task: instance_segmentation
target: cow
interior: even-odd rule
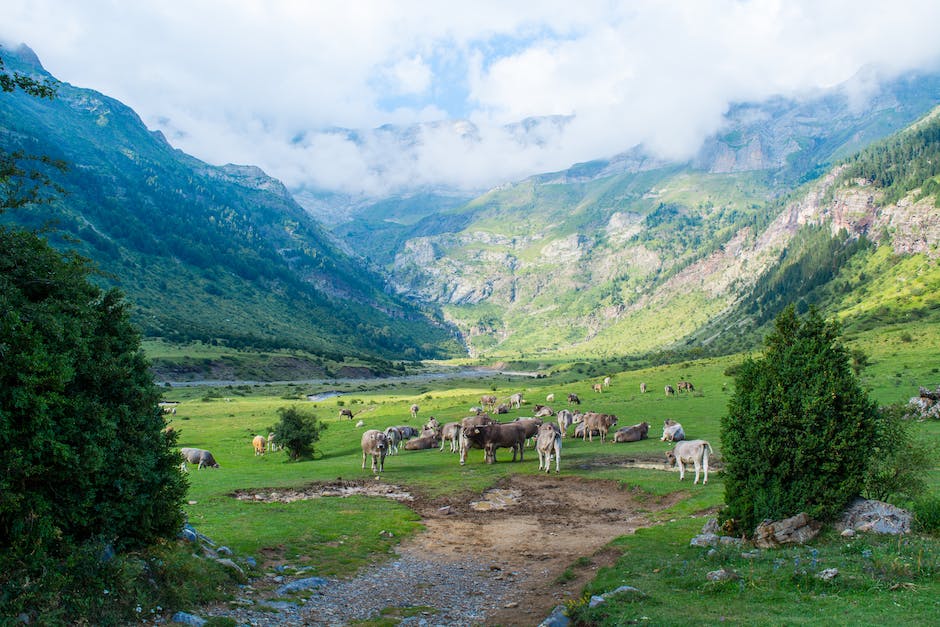
[[[569,405],[573,403],[576,404],[580,405],[581,402],[577,394],[573,393],[568,393],[567,396],[567,401]]]
[[[663,434],[660,441],[670,441],[677,442],[685,439],[684,431],[681,424],[671,419],[664,420]]]
[[[461,422],[461,427],[459,439],[459,455],[460,465],[465,465],[468,450],[472,448],[483,448],[483,446],[472,440],[467,437],[468,430],[474,427],[495,422],[489,415],[484,413],[464,418]]]
[[[640,440],[648,438],[649,423],[643,422],[628,427],[624,427],[616,431],[613,436],[614,442],[620,443],[641,441]]]
[[[674,388],[670,385],[666,385],[664,389],[665,393],[667,397],[676,395],[676,392]]]
[[[547,406],[537,404],[534,408],[534,417],[546,417],[553,416],[555,413],[553,409]]]
[[[385,432],[388,448],[388,455],[394,455],[398,453],[399,445],[404,439],[400,430],[393,426],[385,429],[384,434]]]
[[[611,377],[608,376],[604,378],[603,382],[603,386],[606,387],[610,387],[611,383]]]
[[[554,393],[549,393],[546,397],[546,402],[554,402],[555,398],[555,397]]]
[[[419,406],[416,404],[412,404],[410,408],[410,412],[413,419],[416,419],[419,410]]]
[[[689,381],[678,381],[676,387],[677,391],[681,392],[685,391],[690,393],[694,391],[694,385]]]
[[[516,409],[520,409],[524,401],[522,393],[516,393],[508,397],[510,407]]]
[[[525,439],[534,438],[540,428],[544,421],[540,418],[517,418],[513,421],[523,425],[525,429]]]
[[[498,415],[503,414],[509,414],[510,407],[506,404],[502,403],[495,407],[494,413]]]
[[[640,390],[641,394],[645,394],[647,391],[647,385],[645,382],[641,382],[640,385]]]
[[[687,440],[676,444],[672,450],[666,451],[665,455],[669,466],[679,465],[680,481],[684,479],[684,463],[693,463],[695,470],[695,478],[693,484],[698,484],[700,469],[704,469],[704,478],[702,484],[706,484],[708,479],[708,458],[712,450],[709,443],[704,440]]]
[[[450,452],[453,453],[459,451],[459,439],[461,426],[459,422],[450,422],[443,425],[441,433],[441,440],[440,451],[444,451],[444,446],[446,442],[450,442]]]
[[[263,455],[265,454],[265,448],[266,441],[263,435],[255,435],[252,441],[254,452],[256,456]]]
[[[181,448],[180,452],[185,462],[192,464],[196,464],[198,470],[204,467],[213,468],[219,468],[220,466],[216,461],[210,451],[197,448]]]
[[[419,431],[415,427],[409,426],[404,426],[401,425],[393,427],[399,431],[402,440],[405,440],[416,437],[420,435]]]
[[[274,432],[270,432],[267,437],[266,443],[268,452],[275,452],[281,448],[281,445],[278,443],[276,434]]]
[[[439,422],[432,415],[424,426],[422,430],[429,431],[439,432],[441,426]]]
[[[612,415],[590,412],[584,415],[584,430],[583,439],[589,439],[592,443],[594,430],[598,430],[602,443],[606,441],[606,436],[610,428],[617,423],[617,417]]]
[[[502,423],[491,422],[462,429],[462,437],[485,451],[485,461],[489,464],[496,463],[495,452],[498,448],[512,448],[514,463],[518,452],[519,462],[523,461],[524,445],[526,437],[526,426],[518,422]]]
[[[362,457],[362,469],[365,469],[366,458],[371,456],[371,469],[373,473],[384,471],[384,460],[388,451],[388,442],[385,433],[376,429],[371,429],[364,432],[361,439]]]
[[[405,450],[422,450],[434,448],[437,448],[440,441],[439,435],[435,432],[429,432],[429,433],[407,441],[404,445]]]
[[[339,419],[346,418],[351,420],[354,416],[354,413],[348,408],[342,408],[339,412]]]
[[[557,421],[562,437],[567,437],[567,429],[573,424],[574,414],[569,410],[565,409],[559,411],[556,416]]]
[[[539,457],[539,470],[543,470],[543,461],[545,473],[550,472],[551,459],[553,454],[555,458],[556,472],[558,474],[560,467],[560,455],[562,444],[561,435],[555,425],[550,423],[546,423],[539,427],[536,442],[536,450]]]
[[[495,407],[498,399],[495,395],[483,395],[480,399],[480,404],[484,409],[488,407]]]
[[[593,384],[592,388],[595,393],[600,393],[603,391],[602,384],[598,383],[597,384]]]

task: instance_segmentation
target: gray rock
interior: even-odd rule
[[[565,615],[564,610],[565,609],[563,605],[557,605],[549,615],[538,627],[568,627],[572,621]]]
[[[754,544],[760,548],[772,548],[786,544],[804,544],[817,536],[822,527],[821,523],[814,520],[804,513],[800,513],[795,516],[779,521],[764,520],[754,531]]]
[[[910,532],[912,515],[907,511],[884,502],[858,498],[851,504],[835,527],[839,530],[851,529],[857,532],[870,532],[884,534],[900,534]]]
[[[217,548],[217,553],[222,556],[231,557],[233,554],[232,550],[229,547],[225,546],[221,546]]]
[[[180,611],[174,614],[171,619],[173,622],[194,627],[202,627],[207,621],[195,615]]]
[[[740,576],[736,573],[723,568],[718,570],[707,573],[706,577],[708,581],[724,581],[740,579]]]
[[[300,579],[281,586],[277,590],[277,595],[284,595],[306,590],[322,587],[328,584],[328,580],[318,577],[310,577],[308,578]]]
[[[839,575],[838,569],[834,568],[830,568],[822,571],[817,574],[816,577],[825,581],[830,581],[834,578]]]

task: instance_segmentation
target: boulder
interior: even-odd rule
[[[859,498],[852,502],[839,521],[835,525],[836,529],[842,531],[849,529],[859,532],[870,532],[884,534],[900,534],[910,532],[912,515],[905,510],[884,502]]]
[[[565,608],[562,604],[555,607],[551,613],[543,622],[539,624],[539,627],[568,627],[572,621],[564,614]]]
[[[817,536],[822,526],[819,522],[813,520],[806,514],[802,512],[792,517],[778,521],[772,521],[766,520],[757,526],[754,533],[754,545],[760,548],[772,548],[787,544],[804,544]]]
[[[318,577],[310,577],[307,578],[296,580],[282,586],[277,589],[277,594],[281,596],[302,591],[321,587],[328,584],[328,580]]]

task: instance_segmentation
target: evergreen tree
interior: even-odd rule
[[[823,521],[839,516],[849,501],[860,493],[876,436],[877,408],[862,389],[850,367],[848,351],[840,343],[838,325],[825,321],[814,308],[803,318],[798,317],[792,304],[777,317],[774,330],[766,339],[766,349],[762,358],[746,360],[736,374],[736,389],[721,425],[722,452],[725,464],[725,519],[733,520],[740,531],[749,532],[764,519],[778,519],[804,512]]]

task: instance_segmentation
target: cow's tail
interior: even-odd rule
[[[709,443],[710,442],[705,441],[704,444],[706,452],[706,453],[710,455],[713,454],[713,450]]]

